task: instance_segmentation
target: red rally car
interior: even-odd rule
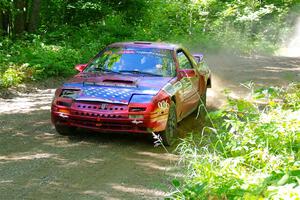
[[[108,46],[100,52],[87,64],[80,64],[75,67],[79,72],[77,75],[57,89],[51,107],[51,118],[57,132],[63,135],[69,135],[73,133],[76,128],[92,129],[96,131],[105,132],[159,133],[165,145],[171,145],[177,137],[177,123],[197,109],[200,103],[205,105],[207,88],[211,87],[211,74],[209,69],[203,60],[203,54],[196,54],[192,55],[184,48],[178,45],[164,43],[144,42],[127,42],[125,43],[115,43]]]

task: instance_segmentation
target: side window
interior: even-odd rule
[[[182,51],[178,51],[180,52],[177,52],[177,57],[179,64],[179,68],[182,69],[191,69],[193,68],[189,60],[186,56]]]

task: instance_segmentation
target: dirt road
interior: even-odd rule
[[[29,93],[23,93],[8,99],[0,99],[0,199],[113,199],[160,199],[169,191],[171,179],[181,175],[174,166],[176,162],[176,155],[167,154],[162,148],[154,148],[151,142],[142,136],[136,135],[112,134],[95,134],[85,133],[72,137],[64,137],[57,135],[50,123],[50,117],[49,106],[54,90],[48,87]],[[240,96],[245,95],[245,89],[239,86],[240,83],[252,80],[260,85],[285,85],[293,81],[300,81],[300,58],[266,57],[247,58],[222,56],[209,56],[208,59],[213,71],[213,89],[209,91],[208,104],[210,108],[215,108],[222,104],[224,97],[221,91],[227,88],[231,89],[234,95]],[[181,123],[179,128],[181,133],[200,129],[197,124],[193,124],[190,117]]]
[[[243,97],[249,93],[249,90],[240,84],[251,82],[252,80],[256,87],[271,86],[286,86],[290,83],[300,81],[300,57],[267,57],[263,56],[245,57],[236,57],[222,54],[224,55],[214,55],[207,58],[213,73],[213,86],[212,90],[209,90],[209,97],[208,107],[218,108],[223,103],[226,98],[224,94],[224,89],[231,91],[231,96],[236,97]]]

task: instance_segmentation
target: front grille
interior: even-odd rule
[[[108,118],[117,118],[115,119],[120,118],[118,119],[123,118],[129,118],[125,115],[117,114],[111,114],[113,113],[107,114],[99,113],[101,114],[91,112],[77,111],[72,111],[73,116],[74,115],[81,116],[93,117]]]
[[[106,103],[98,102],[93,103],[75,102],[74,105],[74,109],[95,110],[105,111],[127,111],[128,108],[127,105],[122,105]]]
[[[88,102],[83,102],[79,101],[81,102],[75,102],[72,107],[71,114],[75,115],[76,116],[82,116],[109,119],[113,118],[114,119],[121,119],[128,118],[128,114],[122,114],[127,111],[128,111],[128,109],[127,105],[113,104],[98,102],[92,102],[94,103]]]

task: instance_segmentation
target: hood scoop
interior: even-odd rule
[[[115,79],[105,79],[101,82],[105,83],[118,84],[122,84],[120,85],[124,84],[131,85],[135,83],[134,81],[130,80]]]
[[[133,80],[115,79],[105,79],[101,81],[88,80],[83,82],[83,86],[106,86],[123,87],[131,88],[136,87],[134,88],[138,87],[136,83],[137,82]]]

